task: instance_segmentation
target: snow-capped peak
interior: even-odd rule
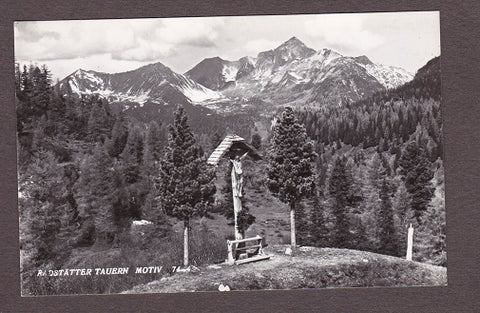
[[[95,94],[105,98],[112,102],[133,102],[142,105],[149,101],[153,102],[162,103],[166,102],[166,97],[171,97],[177,101],[182,97],[192,103],[199,103],[208,100],[219,100],[222,96],[218,93],[209,89],[188,78],[183,75],[175,73],[169,68],[161,63],[155,63],[143,66],[135,70],[115,74],[101,73],[79,69],[67,77],[59,83],[59,87],[67,93],[71,93],[79,95],[84,95]]]
[[[378,80],[385,88],[390,89],[397,87],[407,82],[412,80],[414,76],[410,73],[402,68],[373,63],[365,56],[353,58],[360,66],[364,67],[367,72]]]

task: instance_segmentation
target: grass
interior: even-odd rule
[[[315,288],[348,287],[399,286],[437,286],[446,285],[446,268],[414,262],[410,262],[399,258],[354,250],[327,248],[304,247],[297,250],[293,257],[282,254],[286,246],[278,245],[267,249],[272,256],[270,260],[236,266],[223,266],[218,269],[202,267],[200,272],[180,274],[170,277],[165,277],[159,280],[133,288],[125,293],[159,292],[217,291],[220,283],[229,285],[232,290],[257,290]]]
[[[172,232],[168,237],[157,240],[148,245],[142,245],[135,235],[129,236],[118,248],[112,248],[97,246],[77,249],[73,250],[66,263],[59,268],[52,265],[45,265],[44,269],[67,269],[90,268],[129,267],[129,272],[125,275],[101,275],[62,277],[38,277],[36,269],[22,273],[22,295],[28,296],[39,295],[86,294],[102,294],[117,293],[140,284],[146,283],[172,274],[172,267],[182,265],[183,259],[183,232]],[[205,227],[197,224],[191,231],[190,242],[190,264],[197,266],[214,263],[225,260],[226,256],[226,244],[224,239]],[[135,266],[162,266],[162,272],[155,274],[135,274]]]

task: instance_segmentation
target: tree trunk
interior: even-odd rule
[[[184,258],[183,262],[185,267],[187,267],[189,264],[189,251],[188,244],[189,226],[189,220],[185,220],[184,223]]]
[[[291,203],[290,206],[290,215],[291,233],[291,248],[295,248],[296,246],[296,239],[295,220],[295,203]]]

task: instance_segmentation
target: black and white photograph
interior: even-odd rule
[[[15,102],[16,115],[21,296],[209,292],[375,287],[447,286],[447,256],[439,11],[390,12],[72,20],[22,21],[14,22]]]

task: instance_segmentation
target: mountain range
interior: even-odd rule
[[[308,47],[296,37],[292,37],[277,48],[259,53],[256,57],[243,57],[235,61],[224,60],[218,57],[204,59],[184,74],[176,73],[161,63],[150,64],[128,72],[111,74],[79,69],[59,82],[59,87],[64,93],[80,95],[95,94],[108,99],[110,103],[123,106],[124,110],[142,108],[145,104],[158,105],[189,104],[204,107],[221,114],[231,112],[235,113],[249,108],[261,106],[266,113],[273,107],[285,105],[300,106],[310,106],[335,105],[347,102],[353,102],[379,91],[397,87],[411,80],[414,76],[401,68],[373,63],[367,56],[352,57],[344,56],[330,49],[322,49],[318,51]]]

